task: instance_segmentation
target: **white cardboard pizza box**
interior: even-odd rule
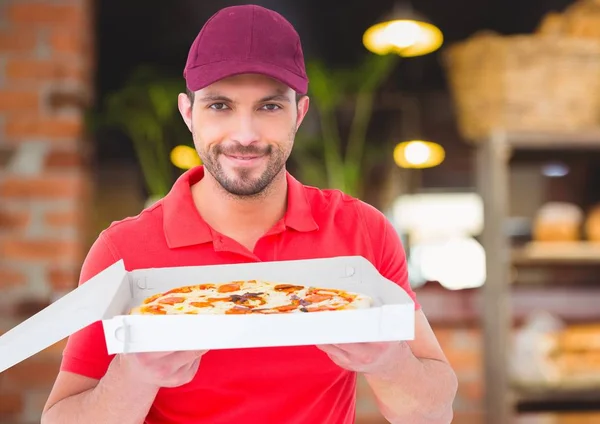
[[[79,287],[0,337],[0,373],[92,323],[102,320],[109,353],[164,351],[306,345],[337,343],[412,340],[414,336],[414,303],[408,294],[396,284],[384,278],[368,260],[359,256],[335,257],[335,258],[206,266],[143,269],[127,272],[122,260],[115,263]],[[342,289],[367,294],[375,300],[372,308],[346,311],[327,311],[316,313],[260,315],[197,315],[157,316],[127,315],[130,308],[140,303],[148,296],[180,286],[225,281],[255,279]]]

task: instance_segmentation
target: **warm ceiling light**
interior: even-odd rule
[[[393,156],[395,163],[402,168],[416,168],[418,169],[434,167],[442,163],[445,157],[445,151],[442,146],[436,143],[420,140],[415,140],[400,143],[394,148]]]
[[[184,145],[180,145],[173,148],[170,154],[170,159],[174,166],[181,169],[186,170],[202,164],[202,163],[195,149],[189,146]]]
[[[393,11],[380,22],[367,29],[363,36],[363,43],[367,49],[376,54],[382,55],[389,54],[397,54],[404,57],[413,57],[428,54],[438,49],[443,43],[443,34],[438,28],[407,5],[397,5]]]

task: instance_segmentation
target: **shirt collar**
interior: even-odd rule
[[[287,208],[284,217],[285,226],[301,232],[308,232],[316,230],[319,228],[314,218],[312,207],[307,195],[305,186],[297,180],[288,172],[286,174],[288,193]]]
[[[179,177],[168,194],[162,199],[163,215],[163,228],[168,246],[172,248],[195,245],[213,241],[214,231],[202,218],[194,203],[191,191],[191,186],[201,180],[204,175],[204,166],[198,166],[187,171]],[[287,209],[283,221],[286,227],[302,232],[317,230],[318,226],[314,219],[312,208],[306,193],[304,185],[286,172],[288,191]]]

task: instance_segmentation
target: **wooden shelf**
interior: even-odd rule
[[[520,248],[514,249],[512,253],[512,260],[515,265],[521,265],[554,264],[558,265],[581,264],[600,265],[600,243],[580,241],[582,242],[531,242]]]
[[[594,128],[589,130],[574,132],[530,132],[526,131],[516,132],[500,132],[496,135],[510,146],[516,148],[539,150],[600,150],[600,128]]]
[[[600,402],[600,376],[596,378],[579,381],[575,380],[571,381],[566,380],[554,383],[511,381],[511,387],[515,395],[518,400],[529,400],[533,401],[546,400],[591,400]]]
[[[570,267],[561,279],[574,282],[571,273],[579,265],[600,265],[600,244],[584,243],[532,243],[516,250],[506,251],[511,242],[505,229],[509,202],[511,159],[518,150],[546,152],[555,156],[562,152],[600,152],[600,126],[583,131],[571,132],[529,132],[497,131],[479,140],[476,151],[476,174],[477,190],[483,200],[485,225],[481,235],[481,241],[486,253],[487,278],[482,290],[482,317],[484,332],[485,407],[485,424],[503,424],[514,422],[514,413],[518,411],[531,410],[536,407],[550,411],[571,406],[579,410],[586,408],[585,403],[594,409],[600,409],[600,386],[593,389],[554,387],[538,387],[532,391],[530,387],[515,391],[511,390],[509,371],[506,366],[509,362],[510,331],[514,323],[513,309],[511,305],[514,301],[513,290],[517,287],[506,283],[515,275],[515,266],[519,266],[517,273],[527,272],[526,267]],[[560,302],[573,302],[572,290]],[[592,392],[595,398],[587,402],[580,401]],[[511,406],[512,395],[516,396],[517,410]]]
[[[543,383],[521,383],[513,382],[512,386],[512,390],[515,407],[522,412],[526,411],[533,412],[574,411],[600,411],[600,380],[595,381],[579,382],[566,382],[554,385]]]

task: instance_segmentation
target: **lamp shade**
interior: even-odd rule
[[[438,49],[443,43],[443,36],[442,31],[406,4],[397,4],[393,11],[378,23],[367,29],[363,35],[363,44],[370,51],[378,55],[397,54],[404,57],[413,57],[428,54]]]

